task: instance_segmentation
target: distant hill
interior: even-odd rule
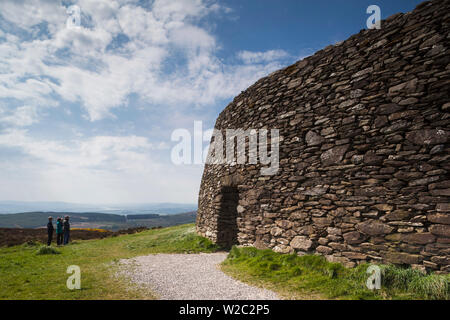
[[[175,214],[193,211],[197,210],[197,204],[171,203],[155,203],[133,204],[118,204],[114,205],[108,204],[81,204],[61,202],[34,202],[12,201],[0,201],[0,214],[16,213],[21,212],[67,212],[78,213],[91,212],[115,214],[119,214],[123,215],[128,214]]]
[[[126,223],[127,227],[131,228],[143,226],[148,227],[156,227],[160,226],[162,227],[166,227],[183,224],[194,223],[196,220],[196,210],[191,212],[187,212],[178,214],[166,215],[160,215],[157,217],[146,219],[130,219],[128,218]]]
[[[140,215],[122,215],[93,212],[78,213],[74,212],[29,212],[10,214],[0,214],[0,228],[45,228],[48,221],[48,216],[52,216],[55,224],[58,217],[70,216],[70,219],[72,228],[100,228],[115,231],[117,230],[143,226],[148,227],[156,227],[160,226],[164,227],[195,222],[196,215],[196,211],[191,211],[177,214],[165,215],[154,214]]]
[[[126,215],[127,220],[135,220],[150,219],[157,218],[161,215],[155,214],[137,214],[133,215]]]

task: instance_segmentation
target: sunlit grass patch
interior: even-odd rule
[[[382,282],[385,287],[393,287],[403,291],[411,293],[427,299],[450,299],[450,286],[449,284],[450,276],[428,274],[424,274],[418,270],[414,270],[410,268],[400,268],[391,265],[381,266],[382,270]]]
[[[450,277],[446,275],[425,275],[418,271],[410,269],[404,269],[394,266],[380,266],[382,273],[382,290],[369,290],[366,286],[366,281],[369,276],[366,272],[370,264],[363,264],[353,268],[345,268],[342,264],[328,262],[324,257],[317,255],[308,255],[300,256],[293,254],[288,255],[276,253],[271,250],[260,250],[250,247],[239,248],[234,246],[222,266],[224,271],[244,281],[270,288],[289,298],[297,298],[320,297],[330,299],[449,299],[449,283]]]

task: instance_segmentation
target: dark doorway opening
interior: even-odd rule
[[[224,249],[228,249],[232,247],[232,245],[238,244],[237,236],[238,232],[237,219],[237,208],[239,199],[239,195],[237,187],[223,187],[221,191],[222,197],[218,216],[217,225],[217,244],[224,248]]]

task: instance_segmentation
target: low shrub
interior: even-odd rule
[[[38,249],[37,254],[40,255],[56,254],[60,254],[61,253],[52,247],[48,246],[42,246]]]

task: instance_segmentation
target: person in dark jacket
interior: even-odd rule
[[[70,237],[70,229],[69,216],[66,216],[64,220],[63,226],[64,240],[64,245],[68,244]]]
[[[47,245],[50,246],[52,241],[54,228],[53,225],[52,220],[52,216],[48,217],[48,222],[47,226],[48,238]]]
[[[56,226],[56,230],[57,244],[58,246],[63,244],[63,220],[60,216],[59,218],[58,216]]]

